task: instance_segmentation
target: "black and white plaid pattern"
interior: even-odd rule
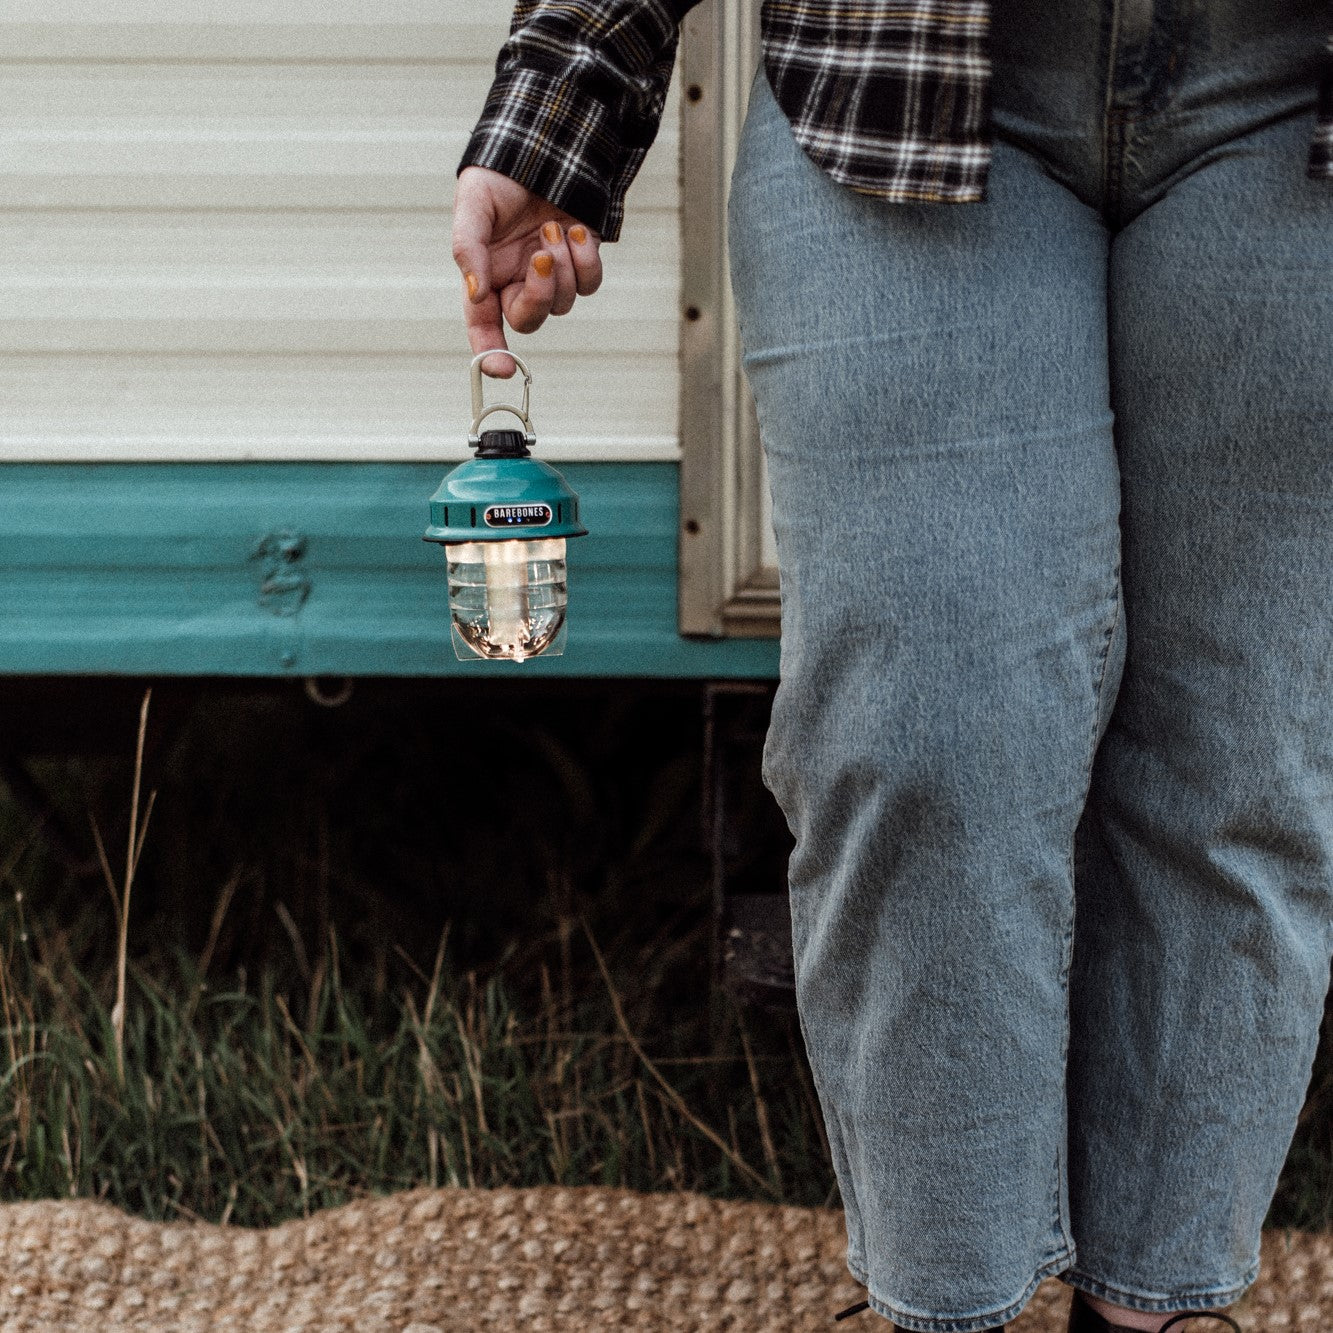
[[[762,0],[761,29],[765,68],[774,92],[805,152],[837,181],[855,190],[899,203],[984,201],[990,162],[989,0]],[[625,193],[657,131],[674,61],[680,22],[698,0],[519,0],[485,106],[459,166],[486,166],[507,175],[598,231],[606,241],[619,237]],[[1333,43],[1331,36],[1307,170],[1312,178],[1333,180]]]
[[[867,4],[851,0],[765,0],[762,9],[762,42],[766,69],[776,98],[792,125],[795,137],[811,158],[836,180],[856,190],[898,202],[975,202],[983,199],[990,154],[988,141],[990,69],[987,40],[989,17],[987,0],[881,0]]]
[[[613,241],[619,236],[625,193],[655,136],[673,68],[680,22],[698,0],[517,0],[510,36],[499,52],[496,77],[460,165],[488,167],[514,179]]]

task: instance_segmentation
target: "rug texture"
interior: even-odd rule
[[[865,1295],[844,1268],[844,1221],[840,1211],[717,1201],[690,1194],[641,1194],[612,1188],[422,1189],[353,1204],[265,1231],[187,1223],[157,1224],[136,1220],[108,1206],[74,1200],[0,1206],[0,1331],[207,1330],[290,1333],[300,1330],[391,1330],[395,1333],[468,1333],[472,1330],[663,1330],[828,1331],[874,1333],[889,1323],[868,1310],[835,1325],[831,1315]],[[1324,1333],[1333,1328],[1333,1236],[1266,1234],[1262,1277],[1235,1312],[1248,1333]],[[1038,1291],[1012,1333],[1063,1333],[1069,1292],[1051,1280]],[[1201,1320],[1186,1327],[1207,1333],[1221,1325]]]

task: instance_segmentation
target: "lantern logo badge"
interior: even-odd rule
[[[549,505],[542,503],[519,505],[491,505],[485,509],[483,517],[486,524],[491,527],[533,527],[550,525],[555,514]]]

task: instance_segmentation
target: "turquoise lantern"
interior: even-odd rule
[[[521,408],[503,404],[484,405],[481,364],[490,351],[479,354],[470,362],[473,418],[468,444],[477,454],[448,472],[430,501],[430,523],[423,540],[444,544],[447,560],[452,643],[459,660],[507,659],[519,662],[540,655],[562,654],[566,630],[566,539],[587,534],[579,519],[579,498],[556,469],[529,454],[536,442],[529,415],[531,375],[521,358],[505,350],[524,376]],[[496,412],[508,412],[522,422],[523,430],[480,430],[482,420]]]

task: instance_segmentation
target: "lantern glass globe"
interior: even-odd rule
[[[515,540],[489,540],[446,544],[453,645],[459,660],[506,659],[521,662],[539,654],[558,655],[563,651],[567,596],[566,541],[563,537]]]

